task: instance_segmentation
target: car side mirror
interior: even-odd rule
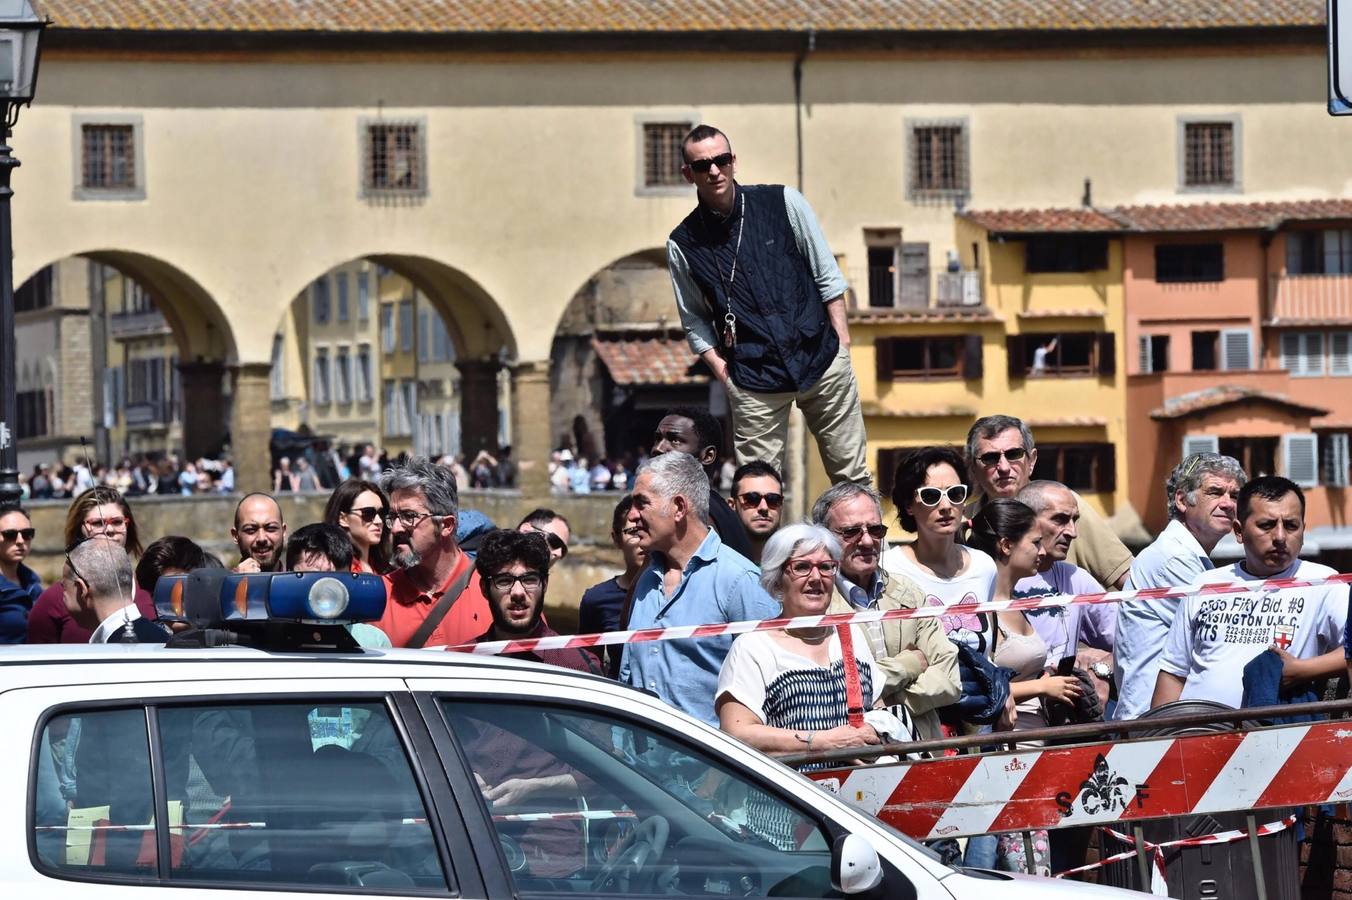
[[[868,841],[857,835],[848,833],[837,836],[832,846],[831,878],[833,887],[846,895],[858,894],[871,890],[879,885],[883,879],[882,863],[876,851]]]

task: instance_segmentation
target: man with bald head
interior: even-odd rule
[[[116,541],[100,534],[83,541],[67,554],[62,572],[63,599],[67,610],[76,623],[93,631],[89,643],[163,643],[168,640],[169,633],[153,622],[143,618],[135,603],[135,587],[131,560],[123,547]]]
[[[233,571],[244,573],[274,572],[283,570],[283,561],[287,538],[287,531],[279,505],[275,499],[268,494],[259,492],[246,495],[237,506],[231,536],[238,546],[241,559]]]

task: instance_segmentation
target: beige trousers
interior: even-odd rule
[[[857,384],[847,348],[841,347],[832,363],[816,384],[806,391],[763,394],[741,389],[729,382],[726,389],[732,414],[736,458],[739,466],[756,459],[770,462],[783,473],[790,407],[796,403],[804,415],[807,427],[815,438],[828,475],[833,484],[845,481],[867,483],[871,481],[866,455],[866,437]]]

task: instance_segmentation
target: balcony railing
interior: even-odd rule
[[[860,310],[955,310],[978,307],[983,303],[981,273],[977,271],[940,272],[924,276],[930,281],[904,279],[893,267],[871,266],[850,269],[851,282],[855,293],[855,302]]]
[[[1352,324],[1352,275],[1346,274],[1329,275],[1299,275],[1271,276],[1269,296],[1269,319],[1276,321],[1288,320]]]
[[[128,312],[111,314],[108,318],[108,327],[110,335],[115,339],[121,339],[169,334],[171,330],[165,318],[159,311],[153,309],[141,312]]]
[[[971,307],[980,306],[982,302],[981,279],[979,270],[953,272],[939,272],[936,277],[936,306],[945,308],[956,307]]]

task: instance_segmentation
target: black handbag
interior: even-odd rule
[[[965,644],[954,642],[957,649],[962,695],[957,702],[938,710],[940,721],[956,728],[964,724],[977,725],[993,725],[1004,711],[1010,695],[1010,681],[1016,673],[1010,669],[998,666]]]

